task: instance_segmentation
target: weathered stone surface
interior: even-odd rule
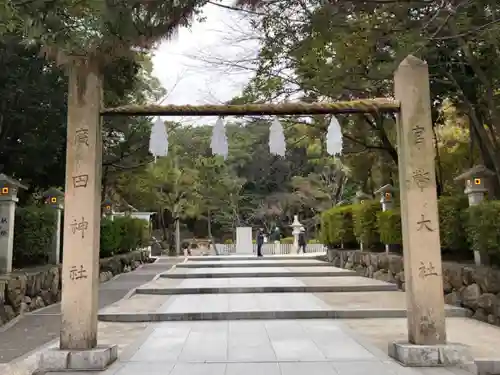
[[[389,257],[385,254],[381,254],[378,258],[378,267],[379,269],[388,270],[389,268]]]
[[[473,318],[482,321],[487,321],[487,314],[484,309],[480,308],[477,308],[474,313]]]
[[[494,270],[487,268],[478,268],[473,274],[473,278],[480,287],[483,293],[491,293],[495,294],[500,292],[500,273],[498,270]]]
[[[478,299],[478,307],[483,309],[488,313],[493,313],[494,308],[496,300],[496,298],[494,294],[490,293],[485,293],[481,295],[480,295]]]
[[[53,300],[52,295],[49,291],[45,290],[41,290],[43,291],[40,291],[40,296],[42,299],[45,305],[49,305],[53,303]]]
[[[19,312],[20,315],[25,314],[25,313],[30,311],[30,307],[27,303],[23,302],[22,301]]]
[[[7,305],[5,305],[4,309],[7,320],[5,321],[8,321],[12,319],[16,316],[16,314],[14,310],[11,306]]]
[[[450,343],[443,345],[417,345],[401,342],[389,343],[388,351],[388,355],[400,362],[404,365],[410,367],[429,367],[454,366],[463,369],[472,374],[477,374],[477,368],[471,355],[469,348],[463,345]]]
[[[450,293],[445,295],[444,300],[445,298],[445,303],[451,305],[456,306],[460,306],[461,302],[461,299],[459,293],[455,291],[453,291]]]
[[[27,281],[27,277],[24,275],[16,275],[6,284],[6,302],[16,310],[18,310],[25,294],[26,294]]]
[[[500,324],[500,270],[483,267],[479,267],[449,262],[445,262],[442,269],[443,281],[443,290],[446,304],[464,307],[471,310],[471,313],[476,319],[486,321],[492,324]],[[375,253],[363,251],[341,250],[329,249],[327,260],[339,267],[353,269],[361,275],[396,284],[404,291],[405,287],[405,281],[403,257],[397,254]]]
[[[403,264],[402,257],[398,256],[390,255],[389,258],[388,268],[392,273],[397,274],[401,272],[403,268]]]
[[[499,319],[492,314],[489,314],[487,318],[487,322],[491,324],[498,324]]]
[[[393,283],[395,283],[395,279],[391,272],[386,270],[378,270],[380,271],[376,271],[373,275],[373,278],[378,280]]]
[[[464,306],[469,307],[474,309],[478,307],[478,301],[481,294],[481,290],[477,284],[471,284],[464,288],[461,295],[463,304]]]
[[[443,278],[448,282],[451,284],[452,288],[457,290],[461,288],[463,286],[462,269],[457,265],[443,264]]]

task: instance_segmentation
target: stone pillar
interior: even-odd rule
[[[3,174],[0,174],[0,274],[12,272],[13,249],[14,235],[15,208],[18,201],[17,194],[19,188],[27,189],[28,188],[17,181]]]
[[[394,189],[392,185],[388,184],[387,184],[378,189],[375,193],[376,194],[380,194],[381,197],[380,200],[381,205],[384,212],[393,208],[393,197]],[[391,249],[391,244],[385,244],[385,249],[386,253],[389,253]]]
[[[395,74],[395,96],[401,105],[398,126],[399,179],[400,187],[401,212],[406,294],[408,315],[408,339],[410,344],[423,345],[445,344],[446,340],[445,319],[437,198],[436,188],[433,139],[428,68],[426,63],[415,57],[409,55],[399,66]]]
[[[480,204],[484,200],[485,196],[488,192],[488,181],[495,173],[486,168],[484,165],[476,165],[455,178],[454,181],[465,181],[465,188],[464,192],[468,197],[469,206],[475,206]],[[489,265],[490,263],[489,254],[485,252],[474,251],[474,259],[476,265]]]
[[[61,222],[63,206],[64,197],[64,193],[59,190],[55,188],[50,188],[42,195],[45,199],[44,203],[53,209],[56,216],[55,220],[55,224],[52,241],[52,247],[51,251],[49,255],[49,262],[52,264],[60,264],[60,250],[61,228]]]
[[[65,206],[63,250],[61,320],[60,349],[71,350],[87,350],[95,348],[97,344],[97,321],[98,301],[101,194],[102,141],[100,111],[102,95],[102,79],[97,69],[81,61],[68,66],[69,80],[66,166]]]
[[[299,245],[298,244],[298,240],[300,232],[300,229],[304,226],[299,222],[298,215],[294,215],[294,220],[292,224],[291,223],[292,230],[292,234],[294,238],[293,244],[291,252],[293,254],[298,254]]]
[[[253,254],[252,229],[251,227],[236,227],[236,254]]]

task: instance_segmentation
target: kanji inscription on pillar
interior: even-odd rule
[[[441,274],[442,270],[439,231],[439,226],[435,172],[435,152],[433,139],[428,68],[426,63],[413,56],[408,56],[400,65],[395,75],[395,96],[401,105],[398,121],[398,142],[401,212],[406,294],[408,309],[408,338],[411,344],[426,345],[443,344],[446,340],[443,287]]]
[[[94,348],[97,343],[98,278],[99,270],[100,205],[102,156],[102,126],[100,114],[102,87],[100,74],[87,64],[84,70],[79,65],[72,65],[69,69],[68,122],[65,206],[64,215],[63,274],[61,310],[63,315],[60,341],[61,349],[77,350]]]

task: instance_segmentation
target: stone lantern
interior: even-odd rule
[[[363,203],[367,200],[372,200],[373,198],[372,196],[361,191],[358,191],[355,196],[354,201],[354,203]]]
[[[27,186],[20,183],[20,182],[9,177],[4,174],[0,174],[0,273],[8,273],[12,271],[13,244],[14,234],[15,206],[18,201],[17,194],[19,189],[27,189]]]
[[[64,204],[64,193],[58,189],[52,187],[43,193],[44,203],[51,207],[55,208],[62,209]]]
[[[298,246],[298,240],[301,228],[303,228],[303,225],[299,222],[298,215],[294,215],[294,220],[292,224],[291,223],[292,230],[292,234],[294,238],[293,246],[292,251],[293,255],[298,253],[299,244]]]
[[[382,211],[385,211],[390,210],[393,208],[394,200],[394,194],[395,190],[393,186],[391,184],[387,184],[379,188],[376,192],[375,190],[375,194],[380,194],[380,202],[382,207]],[[391,244],[385,244],[385,249],[386,253],[389,253],[391,249]]]
[[[454,181],[465,181],[465,188],[464,193],[467,194],[469,206],[474,206],[479,204],[483,201],[488,190],[487,186],[491,177],[495,175],[495,173],[487,168],[483,165],[476,165],[455,178]],[[489,265],[489,258],[488,254],[477,251],[474,251],[475,265]]]
[[[109,199],[105,199],[101,204],[103,215],[111,219],[112,221],[113,217],[113,204],[111,200]]]
[[[484,199],[485,195],[488,191],[487,186],[490,178],[496,174],[488,169],[483,165],[476,165],[455,178],[454,181],[465,181],[465,188],[464,192],[468,197],[469,202],[469,206],[477,205]]]
[[[53,235],[52,242],[52,248],[49,254],[49,259],[50,263],[55,264],[60,264],[60,248],[61,230],[62,212],[64,205],[64,193],[58,189],[54,188],[50,188],[43,193],[44,203],[48,206],[55,210],[56,215],[55,228]]]
[[[389,210],[393,208],[394,200],[394,195],[395,191],[394,187],[390,184],[386,184],[380,188],[374,193],[376,194],[380,194],[381,198],[380,197],[380,201],[382,208],[382,210],[385,211]]]

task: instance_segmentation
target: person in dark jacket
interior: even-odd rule
[[[260,228],[257,233],[256,241],[257,247],[257,255],[258,257],[262,257],[262,247],[264,243],[264,233],[262,228]]]
[[[298,239],[299,253],[300,251],[301,247],[304,254],[306,253],[306,245],[307,243],[305,233],[305,229],[302,227],[299,234]]]

